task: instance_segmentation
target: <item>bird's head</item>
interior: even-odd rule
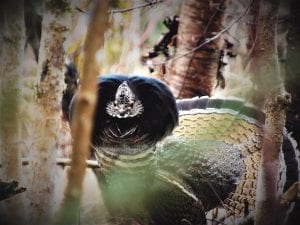
[[[145,145],[152,146],[169,134],[170,134],[178,122],[178,112],[176,102],[174,97],[167,85],[156,79],[140,76],[110,75],[104,75],[99,77],[98,82],[98,98],[94,118],[94,126],[92,134],[92,145],[97,148],[100,147],[112,148],[113,151],[121,151],[125,154],[135,154],[134,151],[144,151],[131,149],[141,149],[139,146]],[[74,99],[73,99],[70,108],[70,116],[72,113]]]
[[[100,146],[137,146],[145,144],[154,144],[170,133],[178,123],[178,113],[175,99],[169,88],[162,82],[156,79],[140,76],[106,75],[99,78],[98,84],[99,88],[98,93],[98,100],[96,108],[92,141],[93,145]]]
[[[127,81],[123,81],[118,87],[115,95],[115,99],[107,104],[106,109],[106,111],[110,116],[120,118],[127,118],[134,117],[138,116],[143,113],[144,109],[144,108],[141,102],[135,95],[128,85]]]

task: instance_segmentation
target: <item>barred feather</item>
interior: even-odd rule
[[[224,99],[203,97],[176,101],[167,86],[163,83],[154,79],[136,76],[130,77],[117,75],[99,77],[98,103],[96,109],[94,128],[92,138],[92,147],[95,151],[102,173],[100,184],[104,194],[106,204],[114,216],[133,219],[141,224],[166,225],[199,224],[234,224],[242,220],[251,220],[255,204],[258,171],[261,158],[261,152],[265,114],[252,105],[246,104],[243,100],[235,98]],[[277,185],[279,193],[286,189],[294,182],[299,179],[299,158],[295,153],[295,149],[287,135],[284,137],[283,150],[280,155],[280,166]]]

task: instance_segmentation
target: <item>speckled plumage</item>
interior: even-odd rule
[[[255,192],[248,192],[251,185],[250,179],[243,179],[254,173],[255,180],[260,158],[260,150],[262,138],[262,115],[238,100],[231,100],[231,105],[227,100],[202,98],[200,99],[188,100],[195,105],[189,106],[183,101],[178,102],[180,110],[179,125],[174,130],[171,136],[167,137],[161,145],[158,159],[159,170],[166,171],[176,177],[180,177],[182,183],[188,184],[191,188],[191,193],[195,196],[202,202],[204,211],[208,211],[220,206],[226,208],[228,215],[234,212],[237,217],[245,211],[243,204],[244,200],[249,202],[248,208],[252,209],[254,203],[253,200]],[[248,195],[240,202],[236,197],[239,192],[245,192],[246,188]],[[253,117],[241,112],[248,107],[253,113]]]
[[[179,126],[176,127],[170,136],[165,139],[158,150],[158,163],[160,172],[169,173],[171,177],[176,177],[181,183],[190,187],[190,194],[196,197],[201,201],[206,215],[206,220],[207,224],[236,224],[240,221],[253,216],[253,212],[255,204],[257,178],[261,157],[261,151],[263,136],[264,114],[258,109],[253,106],[245,104],[241,99],[216,99],[203,97],[199,98],[178,101],[179,113]],[[285,184],[287,175],[294,182],[298,180],[298,160],[295,154],[295,150],[291,145],[285,144],[285,149],[280,154],[280,164],[278,184],[278,192],[282,193]],[[286,136],[284,144],[289,141]],[[286,156],[288,151],[291,156]]]
[[[182,100],[176,102],[166,85],[161,82],[151,78],[118,76],[105,76],[99,80],[99,100],[95,116],[95,121],[92,139],[92,146],[96,151],[96,156],[102,171],[100,182],[105,201],[113,217],[128,220],[134,220],[140,224],[169,225],[234,224],[238,221],[250,216],[255,204],[256,183],[261,156],[261,150],[263,135],[264,115],[261,111],[239,99],[215,99],[206,97]],[[142,105],[144,110],[132,117],[120,118],[106,112],[106,105],[115,99],[117,89],[124,81],[128,82],[128,86]],[[284,187],[298,179],[298,163],[293,146],[286,144],[286,149],[280,155],[280,171],[277,190],[282,191]]]

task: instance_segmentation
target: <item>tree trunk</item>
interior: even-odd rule
[[[166,80],[169,84],[174,94],[178,98],[185,98],[203,95],[210,95],[215,83],[218,67],[220,42],[218,39],[205,44],[202,48],[194,49],[208,38],[213,37],[215,33],[221,31],[221,22],[223,15],[224,5],[224,1],[216,0],[206,0],[202,1],[196,0],[187,0],[182,3],[180,15],[180,19],[177,37],[177,47],[175,57],[167,73]],[[184,53],[191,52],[188,54]]]
[[[65,51],[63,46],[70,30],[71,24],[71,9],[70,0],[59,1],[49,0],[45,0],[43,7],[42,34],[39,55],[38,69],[37,73],[38,81],[36,92],[37,102],[36,123],[32,137],[34,140],[33,148],[31,152],[32,187],[29,187],[28,194],[31,208],[30,217],[31,224],[45,224],[50,223],[53,209],[54,197],[54,170],[60,124],[61,103],[64,80],[64,67]]]
[[[256,195],[255,220],[255,224],[259,225],[268,224],[282,224],[283,220],[280,216],[277,187],[279,167],[279,155],[282,143],[282,137],[285,120],[285,113],[286,105],[290,97],[285,93],[278,63],[278,58],[276,42],[276,26],[279,0],[265,0],[260,2],[257,28],[256,29],[256,43],[253,50],[252,69],[255,82],[264,104],[264,110],[266,114],[266,120],[264,130],[264,135],[261,155],[262,153],[261,163],[258,177]]]
[[[12,180],[21,181],[21,156],[22,142],[20,134],[20,129],[21,125],[20,120],[21,78],[22,80],[24,53],[25,38],[24,9],[24,1],[12,0],[10,1],[2,1],[0,7],[1,17],[0,25],[1,29],[0,52],[0,68],[1,72],[0,79],[0,145],[1,154],[0,155],[2,167],[1,172],[1,179],[7,182],[11,182]],[[1,206],[0,221],[1,224],[22,224],[24,221],[24,210],[22,196],[18,195],[1,203],[4,208],[3,210]],[[11,213],[13,210],[14,214]]]

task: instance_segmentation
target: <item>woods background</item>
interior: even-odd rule
[[[195,0],[181,1],[177,0],[151,1],[135,0],[131,1],[47,0],[43,1],[25,0],[1,1],[0,16],[0,55],[1,61],[0,72],[0,133],[1,185],[0,220],[5,224],[64,224],[66,206],[61,206],[64,198],[68,199],[68,193],[74,193],[69,198],[75,198],[75,208],[70,214],[69,224],[107,224],[107,213],[103,203],[92,163],[85,174],[85,159],[89,157],[87,151],[78,150],[82,164],[81,171],[82,177],[74,175],[77,188],[64,191],[67,185],[69,165],[77,166],[76,162],[70,160],[72,153],[70,130],[61,110],[62,95],[65,88],[65,64],[71,62],[75,64],[79,72],[79,79],[81,83],[96,81],[96,74],[137,74],[154,77],[162,80],[169,85],[176,98],[187,98],[204,95],[213,96],[232,96],[241,97],[263,109],[267,115],[267,123],[272,127],[269,138],[275,143],[266,153],[272,152],[271,165],[276,160],[282,141],[282,132],[283,126],[300,144],[300,66],[298,60],[300,56],[300,24],[299,19],[300,5],[297,0],[286,1],[282,0],[207,0],[199,1]],[[273,199],[266,198],[262,205],[262,214],[271,220]],[[52,220],[58,211],[63,211],[58,221]],[[261,181],[264,188],[270,188],[262,176]],[[268,224],[263,217],[257,224]],[[89,72],[92,80],[83,81]],[[296,212],[292,220],[299,221],[299,216]],[[298,201],[296,211],[299,215],[300,206]],[[92,20],[100,22],[92,27]],[[87,43],[97,43],[89,47]],[[20,184],[10,183],[14,180]],[[274,179],[271,174],[268,180]],[[99,3],[100,9],[96,10]]]

